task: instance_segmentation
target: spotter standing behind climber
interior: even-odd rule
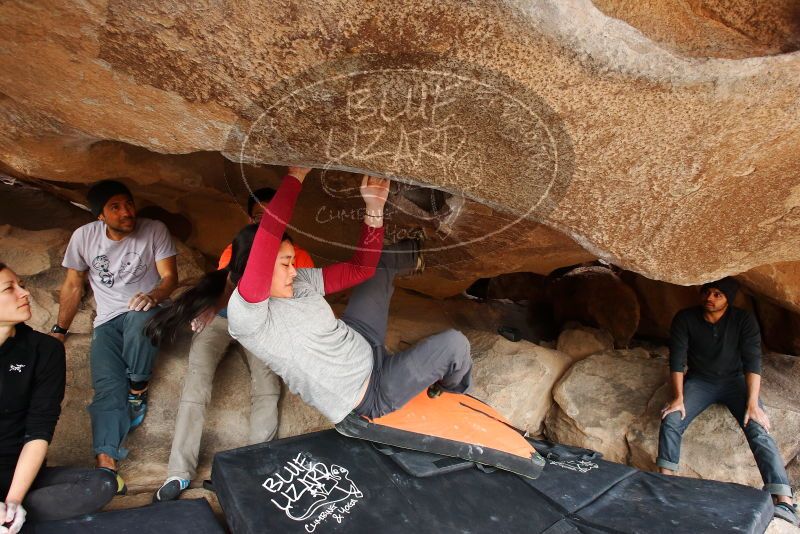
[[[171,337],[180,327],[191,323],[194,334],[189,351],[188,367],[185,375],[165,481],[153,496],[154,501],[174,500],[187,488],[196,474],[206,409],[211,397],[214,376],[221,360],[230,352],[239,352],[249,369],[251,380],[250,397],[251,401],[248,444],[256,444],[272,440],[278,431],[278,405],[281,389],[279,378],[260,360],[233,340],[228,332],[228,321],[225,307],[233,290],[233,284],[227,284],[230,264],[234,249],[237,257],[246,259],[266,204],[276,194],[273,188],[255,190],[248,200],[248,214],[251,225],[238,233],[234,242],[224,249],[220,258],[218,270],[207,274],[193,287],[175,299],[174,304],[159,311],[146,325],[146,332],[155,345],[160,345],[165,337]],[[297,268],[313,268],[314,264],[308,253],[295,246]]]
[[[115,476],[103,470],[46,466],[46,457],[60,413],[65,390],[66,374],[65,350],[63,344],[32,329],[23,322],[31,319],[30,294],[14,272],[0,261],[0,385],[0,498],[0,533],[17,534],[26,521],[65,519],[97,511],[112,499],[117,487]]]
[[[792,492],[782,458],[774,440],[769,434],[770,423],[759,397],[761,378],[761,343],[759,327],[754,316],[748,311],[732,306],[739,284],[732,278],[725,279],[704,285],[702,289],[703,305],[682,310],[673,319],[670,338],[670,369],[674,399],[662,409],[657,465],[663,474],[673,474],[678,471],[682,435],[693,419],[714,403],[724,403],[744,432],[764,482],[764,489],[772,494],[775,503],[775,515],[797,525],[798,517],[792,503]]]
[[[127,434],[142,423],[146,413],[148,383],[157,349],[143,334],[143,325],[157,310],[158,304],[168,298],[177,285],[176,250],[166,226],[161,222],[137,217],[133,198],[126,185],[112,180],[104,180],[94,185],[87,194],[91,212],[98,220],[79,227],[72,235],[62,264],[68,271],[60,293],[58,320],[51,330],[51,335],[63,341],[78,310],[87,276],[97,305],[97,314],[94,320],[90,359],[94,397],[88,409],[92,420],[93,449],[98,467],[117,473],[117,461],[125,458],[128,452],[122,445]],[[126,491],[122,479],[117,475],[120,493]]]

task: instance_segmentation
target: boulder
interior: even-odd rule
[[[633,290],[626,284],[609,268],[598,266],[578,267],[552,281],[548,288],[553,305],[556,322],[562,324],[572,320],[587,325],[602,328],[611,334],[617,347],[626,348],[639,326],[640,309],[637,297]]]
[[[471,342],[474,363],[473,372],[474,386],[470,393],[493,407],[506,417],[515,427],[528,431],[533,435],[541,435],[545,418],[553,403],[552,391],[555,384],[572,363],[571,358],[566,354],[539,346],[526,341],[512,342],[496,334],[473,332],[466,333]]]
[[[794,488],[800,487],[800,456],[793,458],[787,466],[787,473],[789,477],[791,484]]]
[[[89,351],[91,343],[91,335],[83,334],[72,334],[67,336],[65,343],[67,369],[65,398],[62,404],[62,410],[48,454],[48,462],[52,465],[94,466],[91,442],[92,431],[87,407],[91,401],[93,394],[89,361]]]
[[[59,292],[54,290],[41,289],[35,287],[30,287],[31,297],[30,297],[32,316],[28,323],[33,328],[42,332],[48,332],[57,319],[59,306],[58,305]],[[91,334],[95,312],[93,298],[84,298],[79,306],[78,312],[75,316],[70,326],[69,331],[74,334]]]
[[[60,266],[64,250],[71,234],[68,231],[56,228],[38,231],[32,231],[13,227],[9,225],[2,225],[0,229],[0,259],[15,271],[18,276],[27,278]]]
[[[180,284],[189,284],[205,274],[206,270],[203,268],[205,261],[201,253],[196,250],[192,249],[179,240],[172,237],[177,250],[177,267]]]
[[[800,261],[788,261],[775,263],[754,268],[738,275],[736,278],[756,294],[761,295],[796,313],[800,313]]]
[[[55,227],[68,229],[75,228],[91,221],[92,217],[89,211],[64,200],[55,195],[50,188],[43,188],[43,184],[26,184],[19,181],[8,182],[0,179],[0,207],[0,225],[8,225],[27,230],[47,230]]]
[[[666,0],[655,3],[633,3],[622,0],[593,0],[594,5],[610,16],[623,20],[637,28],[649,38],[680,55],[702,58],[712,57],[723,58],[744,58],[779,54],[800,49],[800,25],[793,15],[795,6],[791,0],[768,1],[728,0],[706,0],[699,2],[688,0]]]
[[[783,520],[775,518],[771,521],[765,533],[766,534],[800,534],[800,528],[795,527],[789,523]]]
[[[574,362],[583,359],[592,354],[614,349],[614,339],[607,331],[595,328],[580,326],[564,329],[560,334],[557,341],[557,350],[570,356]]]
[[[761,399],[766,405],[780,407],[800,412],[800,357],[773,353],[768,353],[763,356],[762,363],[762,380]]]
[[[668,339],[673,318],[678,311],[698,304],[700,300],[699,290],[695,287],[681,286],[647,278],[632,272],[623,272],[621,277],[635,292],[640,306],[641,314],[637,335],[664,340]]]
[[[505,299],[517,302],[526,301],[531,302],[544,300],[546,297],[546,277],[530,272],[512,272],[491,278],[488,282],[485,298],[490,299]]]
[[[642,348],[624,351],[608,351],[590,356],[574,364],[553,389],[555,404],[545,420],[545,433],[551,439],[558,442],[589,448],[601,452],[607,460],[625,463],[630,455],[625,437],[630,427],[645,411],[653,392],[667,381],[667,363],[661,358],[652,356]]]
[[[771,350],[782,353],[800,355],[800,313],[791,309],[777,305],[774,301],[763,297],[754,298],[755,308],[760,328],[763,344]]]

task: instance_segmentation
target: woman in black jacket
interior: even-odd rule
[[[28,516],[32,520],[62,519],[97,511],[111,499],[117,490],[117,483],[113,473],[102,470],[45,466],[46,454],[58,420],[64,395],[66,367],[64,345],[54,338],[34,331],[23,323],[31,318],[29,294],[13,271],[0,261],[0,499],[0,534],[19,532]]]

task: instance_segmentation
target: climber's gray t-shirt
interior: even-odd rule
[[[119,242],[107,238],[105,222],[94,221],[76,229],[69,242],[62,265],[82,272],[89,270],[89,279],[97,307],[97,314],[94,321],[95,328],[127,311],[130,298],[138,292],[148,293],[155,288],[160,281],[160,276],[156,268],[156,262],[176,255],[176,250],[168,230],[163,222],[137,217],[135,230]]]
[[[324,297],[324,284],[321,269],[297,269],[298,274],[293,283],[293,298],[269,298],[259,303],[247,303],[235,289],[228,304],[229,333],[244,347],[254,354],[284,380],[290,390],[319,411],[333,423],[338,423],[356,406],[371,374],[373,362],[372,348],[365,338],[336,317]]]

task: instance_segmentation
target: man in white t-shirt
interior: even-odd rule
[[[97,308],[90,357],[94,397],[88,409],[92,420],[93,448],[98,467],[116,472],[118,460],[124,459],[128,451],[121,445],[128,432],[142,423],[146,412],[148,383],[157,349],[143,333],[144,324],[155,313],[159,303],[168,298],[177,285],[176,250],[166,226],[162,222],[137,217],[132,195],[124,184],[111,180],[104,180],[94,185],[88,192],[88,202],[93,214],[98,220],[76,229],[70,240],[62,265],[67,268],[67,276],[61,288],[58,320],[50,334],[63,341],[80,303],[87,276],[94,295]],[[119,492],[124,491],[124,485],[118,476]]]

